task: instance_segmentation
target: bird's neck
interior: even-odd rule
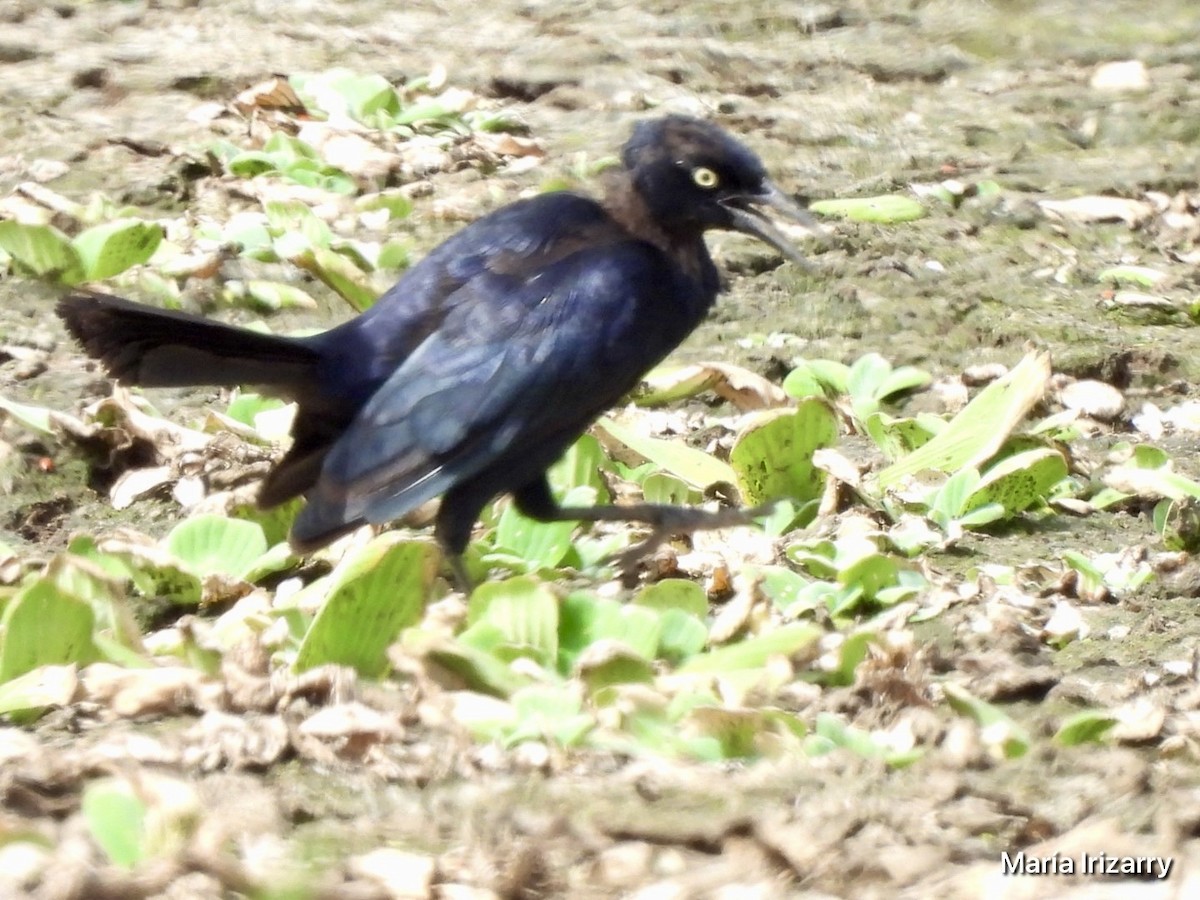
[[[631,236],[655,245],[682,268],[686,274],[715,295],[717,283],[716,270],[703,239],[702,228],[671,227],[667,228],[655,218],[626,171],[616,170],[607,174],[602,204],[608,214]]]

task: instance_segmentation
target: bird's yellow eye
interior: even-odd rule
[[[706,167],[698,167],[692,170],[692,176],[695,183],[700,187],[706,189],[711,189],[716,187],[719,181],[717,173],[711,169]]]

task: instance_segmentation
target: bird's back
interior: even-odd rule
[[[366,313],[316,337],[325,359],[323,382],[354,405],[363,403],[430,334],[434,334],[456,306],[470,300],[471,292],[462,290],[474,279],[487,275],[526,277],[582,249],[600,247],[629,240],[630,236],[595,199],[570,192],[551,192],[516,201],[481,217],[443,242],[404,274]]]

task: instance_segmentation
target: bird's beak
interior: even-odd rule
[[[731,215],[734,229],[753,236],[773,247],[789,259],[807,268],[810,264],[790,240],[784,236],[763,211],[764,207],[769,208],[783,216],[804,226],[821,239],[825,237],[823,229],[809,213],[793,201],[774,184],[766,181],[761,192],[728,199],[721,203]]]

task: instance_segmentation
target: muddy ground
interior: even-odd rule
[[[1193,0],[926,2],[551,3],[528,0],[389,2],[163,0],[151,3],[0,0],[0,194],[27,180],[38,159],[69,163],[53,190],[83,200],[94,189],[150,210],[179,208],[173,157],[145,152],[152,146],[204,146],[212,134],[186,116],[201,100],[224,99],[272,74],[345,66],[407,80],[444,64],[452,82],[510,105],[549,154],[535,171],[433,175],[433,197],[470,216],[504,202],[570,166],[574,154],[609,155],[648,108],[711,114],[758,149],[781,184],[806,199],[882,193],[949,178],[1002,184],[1002,202],[945,207],[906,227],[842,224],[807,274],[734,237],[714,237],[714,252],[732,274],[719,311],[681,353],[731,359],[777,377],[794,355],[851,360],[868,350],[945,375],[982,362],[1016,363],[1028,345],[1050,350],[1057,371],[1110,381],[1131,399],[1169,406],[1194,395],[1200,369],[1200,333],[1185,314],[1163,318],[1111,307],[1113,291],[1095,275],[1119,263],[1147,264],[1170,274],[1155,293],[1183,307],[1198,298],[1191,240],[1150,224],[1053,222],[1035,201],[1100,193],[1132,198],[1194,189],[1200,167],[1200,17]],[[1180,577],[1084,610],[1092,635],[1058,652],[1037,637],[1039,611],[995,617],[961,604],[916,631],[918,644],[904,667],[826,701],[861,728],[889,723],[904,708],[927,754],[903,771],[847,755],[719,767],[590,755],[493,762],[479,748],[452,744],[388,767],[305,758],[233,769],[187,757],[113,759],[129,723],[97,726],[75,712],[0,740],[0,844],[30,829],[54,836],[54,877],[34,866],[26,883],[39,896],[388,896],[382,882],[345,861],[385,846],[436,859],[440,896],[843,897],[1196,896],[1200,865],[1196,578]],[[106,765],[165,771],[193,782],[244,869],[221,864],[218,849],[193,850],[186,864],[129,878],[92,872],[74,819],[80,783]],[[17,358],[0,365],[0,394],[71,411],[96,378],[47,312],[55,290],[11,279],[0,283],[0,343],[51,349],[48,369],[31,377]],[[1053,529],[971,539],[939,564],[952,573],[987,560],[1019,564],[1065,550],[1159,549],[1148,516],[1124,511]],[[60,546],[71,528],[97,528],[108,508],[86,490],[82,467],[62,459],[57,481],[18,476],[0,504],[5,541]],[[961,673],[1039,738],[1025,759],[1002,762],[968,744],[943,706],[917,711],[906,698],[945,672]],[[1001,852],[1172,856],[1176,864],[1167,880],[1001,876]],[[1062,749],[1045,740],[1066,710],[1136,701],[1167,720],[1114,744]],[[1107,91],[1089,84],[1099,64],[1134,59],[1146,64],[1147,86]],[[458,224],[418,209],[406,224],[418,253]],[[165,532],[177,511],[147,503],[131,513],[145,530]],[[1184,439],[1168,445],[1182,470],[1200,474],[1195,447]],[[773,332],[797,336],[784,350],[737,340]],[[152,724],[165,743],[194,725],[188,717]],[[311,324],[344,314],[333,302]],[[261,884],[279,866],[271,894]]]

